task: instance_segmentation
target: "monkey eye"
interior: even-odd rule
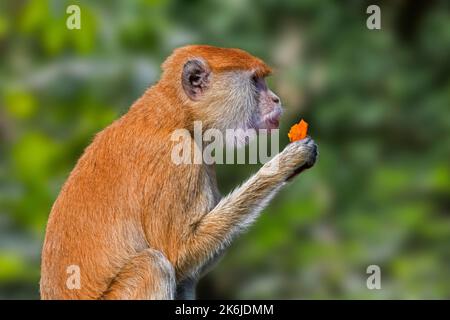
[[[258,75],[252,75],[251,82],[252,80],[252,83],[258,91],[263,91],[267,89],[266,82],[265,84],[265,79],[257,76]]]

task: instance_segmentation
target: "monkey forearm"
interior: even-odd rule
[[[230,243],[234,236],[247,227],[256,219],[262,210],[281,187],[285,184],[287,179],[297,168],[308,160],[307,156],[301,154],[294,146],[286,149],[265,165],[253,176],[242,185],[221,200],[214,209],[194,222],[183,236],[183,242],[178,259],[177,267],[182,270],[189,266],[194,267],[194,262],[205,261],[217,252],[224,248]],[[295,160],[294,154],[299,154]]]
[[[274,179],[263,177],[259,172],[240,187],[224,198],[219,203],[213,210],[192,224],[184,237],[177,264],[179,269],[184,269],[189,266],[196,267],[193,262],[205,261],[210,258],[216,253],[227,246],[236,234],[249,225],[256,219],[260,212],[279,188],[284,184],[283,180],[278,181]]]
[[[233,228],[237,227],[241,229],[246,227],[268,203],[275,194],[285,183],[287,174],[282,171],[274,172],[270,172],[269,166],[264,166],[253,176],[243,184],[221,200],[217,206],[207,215],[206,215],[202,221],[206,218],[212,218],[225,216],[229,220]]]

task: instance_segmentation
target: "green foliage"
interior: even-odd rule
[[[0,297],[38,298],[39,254],[48,214],[62,184],[79,156],[95,134],[126,111],[129,105],[159,77],[159,65],[173,48],[188,43],[200,43],[243,48],[267,60],[277,71],[269,82],[281,97],[286,109],[281,128],[282,143],[287,144],[287,129],[301,117],[310,122],[310,133],[320,147],[320,158],[315,167],[302,175],[281,192],[252,229],[234,244],[222,263],[201,283],[199,297],[244,298],[369,298],[450,298],[450,292],[450,164],[450,85],[449,80],[450,24],[448,2],[437,1],[421,9],[417,16],[412,15],[414,4],[410,2],[387,2],[382,5],[382,30],[372,31],[365,28],[367,3],[358,1],[332,2],[285,0],[245,1],[80,1],[82,30],[68,30],[65,26],[66,8],[73,1],[6,1],[0,5]],[[255,170],[256,166],[222,165],[217,169],[222,188],[225,193]],[[366,267],[378,263],[382,272],[382,290],[368,290],[366,286]]]

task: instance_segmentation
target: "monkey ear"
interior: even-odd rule
[[[209,85],[211,72],[205,61],[199,58],[195,58],[187,61],[183,67],[182,78],[182,85],[185,92],[189,98],[195,101],[199,99],[202,95]]]

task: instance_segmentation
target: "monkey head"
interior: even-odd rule
[[[268,87],[264,78],[272,72],[270,68],[261,60],[240,49],[219,48],[210,46],[188,46],[175,50],[163,65],[163,79],[170,77],[170,82],[174,82],[174,88],[181,88],[176,92],[183,101],[183,105],[187,108],[191,119],[202,121],[204,129],[213,128],[223,131],[229,129],[245,131],[252,129],[266,129],[270,130],[278,128],[282,111],[280,99]]]

